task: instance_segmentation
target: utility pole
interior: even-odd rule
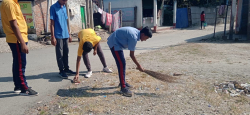
[[[93,30],[94,29],[94,25],[93,16],[93,4],[92,0],[90,0],[90,26]]]
[[[49,12],[50,4],[50,0],[47,0],[47,9],[46,22],[46,33],[48,33],[49,29]]]
[[[111,2],[109,2],[109,14],[111,14]],[[112,23],[109,27],[109,32],[111,32],[111,29]]]
[[[86,0],[86,5],[87,19],[87,25],[86,23],[87,27],[85,28],[90,28],[90,12],[89,14],[90,10],[89,0]]]
[[[234,28],[232,27],[234,27],[234,23],[236,12],[236,0],[232,0],[232,4],[231,7],[232,5],[231,10],[231,15],[230,22],[230,26],[229,39],[232,40],[233,38],[233,32]]]
[[[215,38],[215,33],[217,21],[217,5],[216,8],[215,13],[216,11],[215,20],[214,29],[214,33],[213,38]]]
[[[122,27],[122,10],[120,10],[120,27]]]
[[[227,6],[226,13],[225,21],[224,30],[224,34],[223,39],[227,39],[226,32],[226,27],[227,21],[228,9],[228,0],[227,0],[226,5]]]
[[[67,22],[68,26],[69,34],[71,34],[70,23],[70,17],[69,12],[68,3],[66,3],[66,7],[68,19]]]

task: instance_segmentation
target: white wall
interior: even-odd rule
[[[122,8],[133,7],[137,6],[137,21],[136,19],[137,23],[136,28],[138,28],[142,27],[142,0],[103,0],[104,7],[104,11],[106,8],[107,10],[109,6],[109,2],[111,2],[111,8]]]
[[[76,15],[72,16],[69,17],[70,21],[70,25],[71,33],[77,33],[82,29],[81,16],[80,6],[84,6],[86,4],[85,0],[70,0],[68,1],[69,9],[74,9],[75,13],[75,14]],[[52,0],[52,4],[56,3],[58,0]]]
[[[192,20],[192,24],[200,24],[200,15],[203,10],[205,13],[205,19],[207,23],[208,24],[213,25],[215,22],[216,8],[212,8],[196,7],[191,7],[191,14]],[[220,16],[219,15],[217,12],[217,24],[221,23],[225,23],[225,19]],[[227,23],[231,22],[230,21],[231,7],[228,8]]]

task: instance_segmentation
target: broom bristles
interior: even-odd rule
[[[176,78],[173,77],[169,75],[160,73],[158,72],[153,71],[149,70],[144,70],[145,73],[159,80],[166,82],[173,82]]]

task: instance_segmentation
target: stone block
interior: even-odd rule
[[[37,41],[37,37],[38,38],[36,34],[28,34],[28,39],[31,40]]]

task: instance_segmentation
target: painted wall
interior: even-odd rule
[[[133,7],[137,6],[137,18],[136,22],[137,20],[136,28],[138,28],[142,27],[142,1],[140,0],[103,0],[104,8],[104,10],[108,9],[109,5],[109,2],[111,2],[111,8],[122,8]]]
[[[33,13],[35,24],[36,34],[39,35],[43,33],[44,32],[45,32],[46,27],[46,23],[47,7],[47,0],[35,0],[34,3],[33,9]]]
[[[196,25],[198,24],[199,26],[200,22],[200,15],[203,10],[205,13],[205,19],[207,23],[207,24],[212,25],[214,25],[215,22],[216,8],[212,8],[196,7],[191,7],[191,11],[192,25]],[[225,19],[223,17],[226,15],[222,16],[220,16],[217,12],[217,24],[221,24],[225,23]],[[229,11],[231,11],[231,7],[228,8],[227,23],[230,23],[230,16],[231,12]],[[217,8],[219,8],[218,6]]]

